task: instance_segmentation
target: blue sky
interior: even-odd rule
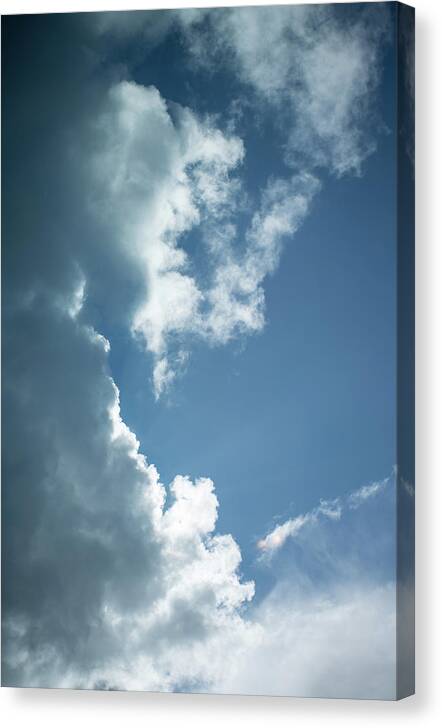
[[[156,403],[148,383],[150,373],[144,356],[128,334],[113,331],[112,323],[105,333],[112,342],[111,369],[120,389],[123,415],[167,481],[180,471],[195,477],[208,474],[214,479],[221,504],[219,528],[234,533],[244,553],[253,561],[255,540],[274,515],[311,509],[321,497],[332,498],[389,473],[395,461],[395,294],[394,193],[395,165],[393,48],[384,48],[382,80],[376,94],[376,104],[383,126],[376,137],[377,151],[364,162],[360,176],[334,177],[326,174],[321,191],[301,229],[285,241],[279,269],[265,281],[266,325],[256,336],[212,348],[196,345],[184,376],[176,382],[170,394]],[[210,74],[189,71],[182,62],[182,42],[168,38],[132,71],[137,83],[154,84],[173,100],[185,105],[196,99],[198,109],[222,115],[244,88],[225,68]],[[268,111],[262,128],[247,117],[243,125],[246,142],[244,173],[248,193],[255,195],[271,175],[279,175],[284,168],[280,153],[285,131],[276,129]],[[253,510],[248,507],[251,491],[255,498]]]
[[[395,550],[397,480],[408,510],[414,494],[412,483],[397,475],[396,328],[396,3],[16,17],[4,21],[6,179],[3,260],[4,402],[3,481],[12,484],[4,490],[4,681],[15,685],[394,698],[396,693]]]

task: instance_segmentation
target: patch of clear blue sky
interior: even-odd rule
[[[110,367],[121,392],[122,416],[140,439],[142,451],[156,464],[165,484],[179,473],[213,478],[220,504],[218,531],[232,533],[242,548],[245,575],[253,574],[256,539],[272,525],[274,515],[282,519],[314,507],[321,498],[333,498],[373,480],[387,476],[395,461],[395,423],[396,413],[395,348],[396,342],[395,135],[381,132],[376,152],[364,164],[362,177],[323,178],[323,187],[299,233],[287,240],[277,273],[265,281],[267,325],[262,333],[224,347],[193,346],[187,373],[175,385],[170,397],[155,403],[149,381],[151,374],[149,362],[128,334],[109,326],[104,331],[112,343]],[[230,74],[220,72],[211,77],[189,69],[178,37],[171,36],[132,70],[134,81],[156,85],[164,97],[197,110],[224,113],[231,100],[246,92]],[[284,174],[279,146],[282,140],[268,116],[259,129],[247,115],[240,132],[245,142],[247,156],[243,171],[247,189],[254,195],[270,175]],[[378,102],[380,115],[391,131],[394,127],[394,56],[392,47],[387,51]]]

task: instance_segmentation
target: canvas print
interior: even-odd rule
[[[396,700],[414,693],[414,10],[398,2],[381,2],[4,16],[2,22],[2,686]]]

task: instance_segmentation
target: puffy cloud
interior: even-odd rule
[[[161,483],[157,471],[139,451],[139,442],[121,418],[118,391],[108,371],[109,342],[84,321],[80,300],[87,297],[80,274],[63,301],[35,294],[13,310],[13,326],[6,326],[4,344],[9,353],[4,378],[4,408],[8,415],[3,444],[4,530],[3,679],[6,684],[21,685],[166,690],[215,690],[221,692],[394,697],[394,618],[395,590],[386,576],[379,575],[377,547],[386,539],[377,511],[363,521],[372,536],[362,538],[359,522],[351,533],[343,516],[354,518],[372,501],[385,511],[389,488],[366,491],[358,509],[346,509],[340,500],[322,501],[314,511],[290,522],[292,536],[296,522],[301,553],[281,576],[276,557],[271,563],[278,583],[265,599],[253,606],[253,584],[240,579],[241,554],[232,536],[215,533],[218,504],[211,479],[176,476],[168,490]],[[367,543],[376,564],[369,569],[364,555],[355,563],[361,543]]]
[[[10,353],[5,377],[4,396],[9,419],[4,438],[4,515],[8,523],[4,546],[4,571],[5,587],[3,641],[4,656],[3,681],[12,685],[91,687],[95,685],[124,688],[177,689],[183,681],[206,683],[211,677],[210,650],[222,639],[243,642],[254,628],[241,618],[242,605],[253,597],[253,583],[241,581],[238,572],[242,556],[232,536],[214,535],[218,505],[211,480],[176,476],[170,488],[171,505],[165,509],[166,491],[155,468],[140,454],[137,439],[120,418],[118,391],[107,369],[108,342],[69,311],[78,296],[76,288],[66,300],[66,312],[37,298],[14,314],[14,331],[7,330],[5,343]]]
[[[185,363],[189,337],[198,336],[212,344],[224,343],[234,336],[259,330],[264,324],[264,280],[278,265],[283,237],[292,237],[308,212],[319,183],[311,170],[269,181],[240,241],[232,218],[242,195],[237,173],[245,152],[240,138],[217,130],[214,120],[166,102],[158,90],[115,79],[115,71],[96,83],[98,59],[91,62],[76,24],[74,33],[53,33],[55,46],[46,55],[36,54],[35,78],[8,83],[14,94],[6,115],[7,129],[19,129],[5,155],[8,173],[5,261],[7,295],[3,313],[4,376],[3,485],[3,682],[12,685],[187,690],[337,693],[342,685],[359,697],[381,691],[373,676],[389,669],[391,641],[390,590],[385,584],[317,591],[315,596],[278,587],[254,610],[249,610],[255,587],[240,575],[241,553],[232,536],[216,534],[218,503],[211,480],[178,475],[166,489],[154,465],[140,453],[138,440],[121,418],[118,391],[108,367],[110,343],[98,333],[100,316],[129,324],[154,358],[154,386],[159,395]],[[323,524],[340,525],[340,503],[323,501],[298,529],[313,560],[330,552],[330,543],[319,547]],[[340,174],[343,154],[310,113],[313,139],[332,166]],[[209,274],[202,274],[190,254],[189,236],[199,231],[207,255]],[[367,149],[357,136],[347,148],[360,160]],[[271,80],[252,80],[258,92],[270,99]],[[34,117],[23,114],[31,92],[39,98]],[[272,62],[268,69],[279,76],[285,46]],[[338,649],[360,635],[368,636],[356,649]],[[306,80],[300,75],[300,88],[320,87],[320,79]],[[105,39],[116,32],[112,18],[100,32]],[[268,31],[281,40],[285,32],[273,25]],[[75,91],[61,82],[75,74]],[[52,30],[66,20],[48,17]],[[345,132],[347,105],[338,118]],[[53,87],[61,90],[54,105]],[[190,26],[198,15],[188,15]]]
[[[3,681],[12,685],[235,692],[394,698],[395,590],[389,580],[368,567],[365,557],[355,565],[355,555],[361,547],[360,525],[349,539],[338,500],[321,502],[315,512],[298,519],[303,557],[281,577],[276,560],[272,562],[278,585],[253,608],[254,584],[240,580],[240,551],[232,536],[215,534],[218,504],[211,479],[176,476],[168,490],[162,485],[155,467],[140,453],[138,440],[121,419],[118,392],[107,368],[109,343],[82,320],[82,309],[72,315],[73,301],[77,301],[81,278],[67,295],[64,308],[37,295],[14,313],[14,329],[7,328],[5,344],[10,354],[5,374],[4,408],[9,415],[4,437],[4,516],[8,525],[4,534]],[[376,512],[372,518],[363,517],[372,537],[361,539],[371,548],[384,540],[383,529]],[[359,508],[345,511],[354,519],[365,504],[378,499],[366,497]],[[387,497],[389,489],[379,490],[379,497]]]
[[[100,192],[96,194],[95,207],[105,218],[110,229],[109,236],[125,256],[135,261],[144,273],[145,294],[134,315],[132,325],[133,331],[141,336],[148,350],[160,359],[166,353],[168,336],[198,331],[202,293],[190,271],[190,260],[185,250],[177,244],[178,238],[200,222],[202,208],[218,209],[228,196],[228,172],[238,164],[243,154],[242,142],[237,138],[227,139],[217,130],[199,122],[189,110],[175,109],[179,120],[174,125],[164,100],[156,89],[143,87],[133,83],[124,82],[111,89],[108,108],[99,120],[99,127],[102,131],[102,143],[94,162]],[[156,383],[167,381],[167,367],[165,358],[157,373]],[[204,178],[210,179],[210,184],[204,185]]]
[[[167,13],[140,12],[97,15],[92,25],[103,43],[125,44],[135,36],[150,48],[178,29],[195,63],[215,73],[219,67],[230,68],[240,82],[253,91],[259,116],[271,114],[273,126],[283,132],[283,158],[292,171],[284,178],[269,180],[262,194],[261,208],[252,213],[248,230],[239,236],[235,216],[242,204],[243,193],[238,172],[244,157],[244,146],[237,136],[217,130],[213,118],[200,119],[194,112],[174,104],[168,106],[157,90],[126,82],[115,85],[99,122],[101,150],[95,159],[102,199],[95,200],[110,228],[103,235],[117,238],[117,247],[127,255],[141,275],[139,298],[132,313],[131,328],[153,356],[153,388],[157,398],[171,386],[186,361],[193,338],[202,338],[211,345],[224,344],[237,336],[260,331],[265,324],[265,278],[278,267],[284,237],[291,237],[303,221],[320,186],[318,175],[321,169],[336,175],[361,172],[363,160],[375,149],[379,120],[374,119],[371,110],[381,71],[383,44],[388,35],[388,10],[376,5],[356,14],[351,9],[320,6],[283,7],[186,10]],[[206,253],[206,263],[201,267],[201,247]],[[198,257],[190,252],[196,244],[200,253]]]
[[[284,237],[292,236],[304,219],[319,188],[316,169],[321,167],[335,174],[360,173],[363,160],[375,149],[374,121],[369,112],[379,78],[388,14],[383,8],[370,9],[356,16],[344,9],[345,20],[328,7],[294,7],[181,11],[170,15],[169,30],[177,26],[187,40],[187,45],[196,62],[215,69],[222,60],[244,84],[254,89],[258,101],[268,107],[285,133],[285,163],[301,171],[287,179],[270,179],[245,234],[245,247],[238,239],[232,213],[237,211],[242,187],[233,173],[243,161],[244,149],[238,137],[225,137],[207,121],[198,120],[190,111],[175,107],[172,116],[157,92],[126,83],[113,90],[115,104],[108,113],[103,154],[104,180],[111,180],[111,189],[118,198],[118,215],[123,218],[125,245],[145,259],[145,296],[134,315],[131,329],[141,336],[148,351],[154,354],[153,386],[157,397],[170,386],[183,366],[191,337],[203,338],[212,345],[224,344],[236,336],[260,331],[265,323],[264,279],[278,267]],[[208,258],[209,279],[201,280],[193,261],[183,248],[182,237],[199,226],[204,228]],[[136,14],[137,24],[125,22],[135,17],[125,13],[120,26],[126,35],[142,32],[164,37],[163,15]],[[164,188],[158,181],[159,168],[164,176]],[[155,172],[155,195],[149,182]],[[130,213],[121,203],[130,198]]]
[[[63,132],[52,138],[53,111],[49,103],[43,104],[40,141],[34,145],[32,119],[20,120],[34,156],[23,155],[21,136],[15,134],[6,161],[9,170],[5,300],[3,311],[3,344],[8,353],[4,366],[3,403],[7,415],[3,431],[3,682],[12,685],[172,689],[209,682],[216,661],[210,657],[219,642],[243,643],[256,628],[243,620],[242,607],[253,595],[253,584],[240,579],[241,552],[232,537],[215,534],[218,503],[210,480],[176,477],[169,491],[162,485],[155,467],[139,452],[139,442],[120,417],[119,393],[108,368],[109,343],[92,324],[97,308],[103,317],[119,315],[124,323],[133,321],[152,277],[160,285],[169,272],[193,290],[194,281],[186,272],[186,253],[174,243],[209,207],[216,216],[228,195],[213,203],[214,186],[221,192],[229,169],[242,157],[242,142],[225,136],[184,109],[176,109],[176,126],[159,92],[128,83],[116,83],[100,89],[93,109],[67,89],[59,105],[69,110],[61,125]],[[155,352],[162,352],[161,335],[183,321],[165,308],[159,312],[150,342]],[[10,85],[19,102],[8,104],[7,124],[12,126],[27,90],[25,82]],[[44,89],[48,68],[36,68],[40,89]],[[214,177],[212,188],[196,175],[198,170]],[[74,127],[69,113],[76,108]]]
[[[136,265],[144,280],[144,291],[134,310],[131,326],[133,333],[141,338],[146,349],[154,355],[153,385],[157,397],[171,384],[187,359],[188,340],[198,336],[213,345],[223,344],[238,335],[258,331],[265,325],[263,280],[278,266],[283,238],[294,235],[308,213],[312,199],[319,187],[318,179],[308,173],[285,179],[270,179],[261,196],[261,202],[246,231],[244,245],[238,240],[233,218],[241,199],[241,186],[236,171],[244,156],[244,147],[239,137],[223,135],[209,119],[202,120],[189,110],[175,105],[171,112],[157,90],[124,81],[111,89],[108,104],[96,124],[101,139],[92,164],[96,185],[91,206],[104,228],[108,243],[113,245],[125,264]],[[197,263],[185,249],[186,235],[203,235],[208,272],[199,272]]]
[[[14,314],[14,330],[5,331],[10,360],[5,373],[4,407],[9,414],[4,443],[4,516],[9,524],[4,535],[3,681],[11,685],[167,690],[215,690],[220,692],[377,697],[394,697],[395,588],[388,581],[360,578],[364,570],[341,557],[335,559],[341,524],[341,504],[338,500],[321,502],[315,511],[297,520],[299,530],[304,529],[303,550],[317,569],[291,569],[263,601],[247,612],[243,609],[253,598],[254,586],[239,577],[241,554],[232,536],[215,534],[218,504],[211,479],[176,476],[168,491],[170,505],[165,506],[167,493],[154,466],[140,453],[138,440],[121,419],[118,392],[107,368],[109,343],[81,320],[81,310],[72,316],[72,302],[78,299],[78,286],[74,286],[63,309],[37,296]],[[308,584],[305,576],[334,563],[333,579]],[[360,549],[359,528],[355,539],[344,538],[349,554]],[[379,540],[379,521],[375,517],[370,524],[374,541]],[[331,523],[332,532],[324,531],[324,523]]]

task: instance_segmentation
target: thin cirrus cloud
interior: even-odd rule
[[[358,509],[368,501],[382,493],[385,489],[394,487],[396,480],[396,468],[392,474],[385,479],[362,486],[349,494],[344,498],[340,497],[332,500],[321,500],[319,505],[310,511],[287,520],[274,528],[257,542],[257,548],[265,555],[269,557],[282,547],[289,538],[295,538],[306,525],[317,523],[320,518],[332,520],[339,520],[346,509],[354,510]]]

